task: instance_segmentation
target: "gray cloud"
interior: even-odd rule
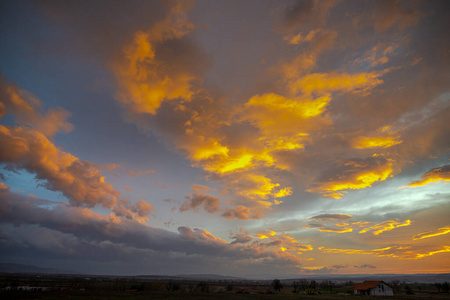
[[[180,207],[180,213],[189,210],[198,211],[199,206],[203,206],[204,210],[210,213],[213,213],[221,210],[220,207],[220,199],[212,195],[207,194],[203,193],[193,193],[186,196],[186,200]]]
[[[327,220],[340,219],[348,219],[352,217],[351,215],[341,214],[322,214],[312,217],[308,218],[311,219],[323,219]]]
[[[20,257],[32,257],[38,253],[40,257],[62,259],[68,261],[83,261],[80,270],[92,261],[117,264],[128,262],[133,265],[142,264],[152,267],[155,262],[162,267],[150,272],[168,273],[178,271],[188,271],[191,265],[200,264],[207,269],[212,261],[216,270],[226,271],[231,262],[238,261],[250,269],[254,266],[276,263],[280,272],[300,265],[299,260],[294,256],[276,250],[281,241],[262,243],[258,241],[245,245],[243,240],[252,241],[242,235],[236,235],[234,241],[230,243],[214,236],[206,230],[182,226],[178,228],[178,233],[144,225],[133,220],[101,215],[93,212],[87,208],[74,207],[62,202],[54,202],[11,192],[4,184],[0,190],[0,221],[3,231],[3,238],[0,242],[2,256],[14,260]],[[173,269],[164,269],[159,261],[170,261]],[[108,272],[117,272],[110,268]],[[137,270],[143,270],[141,265]],[[177,260],[179,264],[172,264]],[[258,263],[253,259],[259,259]]]
[[[363,264],[359,266],[355,265],[354,268],[358,268],[362,269],[367,268],[375,268],[377,267],[370,264]]]

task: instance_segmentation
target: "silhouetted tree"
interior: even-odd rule
[[[311,293],[315,291],[316,289],[316,287],[317,285],[315,280],[312,280],[310,283],[310,290],[309,292]]]
[[[443,283],[436,283],[434,284],[438,290],[439,294],[441,292],[442,284]]]
[[[181,288],[179,283],[178,282],[170,281],[166,283],[166,287],[167,291],[177,291],[181,289],[179,288]]]
[[[275,279],[272,281],[272,285],[275,291],[280,292],[281,292],[281,290],[283,287],[280,280],[279,279]]]
[[[328,283],[328,286],[330,290],[331,295],[332,294],[334,285],[335,284],[331,281],[326,282]]]
[[[229,293],[230,292],[234,289],[234,286],[231,284],[230,284],[228,285],[227,285],[226,289]]]
[[[442,287],[444,293],[449,293],[450,287],[450,283],[448,282],[444,282],[441,287]]]
[[[300,282],[295,282],[294,280],[293,284],[294,288],[293,293],[299,293],[300,289]]]
[[[390,284],[394,291],[399,292],[400,288],[400,281],[398,280],[394,280],[390,282]]]
[[[308,289],[309,285],[309,284],[308,280],[304,279],[300,279],[299,284],[300,282],[301,289],[302,291],[306,291]]]

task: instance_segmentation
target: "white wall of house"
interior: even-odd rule
[[[393,293],[393,289],[389,286],[382,282],[372,289],[370,289],[370,295],[378,295],[391,296],[395,295]]]

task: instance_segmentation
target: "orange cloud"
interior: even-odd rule
[[[386,180],[393,173],[393,164],[391,160],[380,157],[372,157],[364,160],[353,160],[343,163],[337,171],[337,174],[325,181],[317,183],[315,187],[308,189],[309,192],[319,192],[325,197],[339,199],[343,197],[347,190],[360,189],[371,187],[374,183]]]
[[[116,66],[116,73],[122,89],[117,98],[133,112],[155,115],[162,102],[177,99],[189,100],[193,93],[191,83],[197,77],[187,69],[182,70],[181,65],[177,68],[174,68],[173,61],[164,61],[156,50],[157,47],[167,41],[179,39],[188,33],[193,29],[193,25],[187,20],[186,11],[190,8],[190,4],[186,2],[179,2],[173,6],[165,19],[153,25],[151,29],[147,31],[138,31],[135,35],[133,44],[126,47],[124,51],[126,58],[126,62]]]
[[[140,200],[135,206],[133,209],[140,217],[144,217],[150,214],[154,209],[154,207],[150,204],[147,202],[143,200]]]
[[[417,240],[421,239],[428,238],[436,236],[443,235],[450,233],[450,226],[445,226],[447,227],[439,228],[439,229],[435,231],[431,231],[420,233],[414,236],[413,239],[413,240]]]
[[[390,220],[391,221],[386,221],[379,224],[377,224],[373,226],[362,229],[364,230],[359,231],[360,234],[372,231],[374,235],[378,235],[383,232],[392,230],[399,227],[407,226],[411,225],[411,221],[407,220],[402,223],[396,221]]]
[[[65,121],[71,114],[67,111],[61,108],[51,108],[44,115],[42,112],[42,103],[36,96],[29,92],[21,89],[15,84],[10,83],[2,76],[0,76],[0,97],[2,105],[2,113],[0,117],[7,114],[13,115],[16,119],[16,123],[30,126],[41,133],[50,138],[57,132],[70,132],[73,128],[72,124]]]
[[[9,186],[2,182],[0,182],[0,191],[7,191],[9,190]]]
[[[450,165],[444,165],[444,166],[436,168],[434,168],[430,170],[426,173],[422,175],[420,180],[414,181],[410,183],[407,187],[417,187],[426,185],[432,183],[437,183],[442,181],[446,182],[450,181]]]
[[[17,124],[24,124],[29,126],[6,126],[0,125],[0,160],[12,169],[22,169],[34,174],[36,179],[40,181],[42,186],[53,191],[59,191],[75,206],[82,206],[93,207],[97,205],[113,210],[116,215],[143,221],[147,220],[151,205],[141,201],[136,204],[132,204],[128,200],[119,198],[120,194],[111,184],[106,182],[99,166],[89,161],[81,161],[76,157],[57,148],[50,139],[55,132],[65,131],[71,128],[64,120],[68,114],[67,112],[61,114],[49,112],[45,115],[39,114],[40,100],[25,91],[21,90],[18,86],[7,83],[2,80],[0,87],[2,94],[1,102],[16,118]]]

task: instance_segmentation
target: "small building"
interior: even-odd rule
[[[392,287],[387,284],[383,281],[363,281],[365,282],[355,284],[354,287],[354,294],[361,295],[383,296],[392,296],[394,295]]]

